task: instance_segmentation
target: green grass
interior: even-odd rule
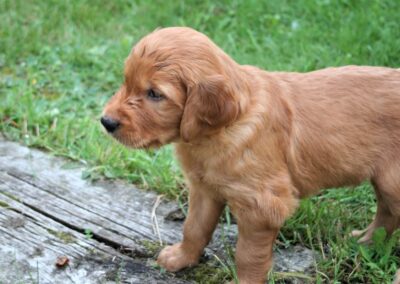
[[[101,1],[89,0],[59,1],[55,0],[37,1],[0,0],[0,130],[6,137],[82,163],[87,167],[83,177],[94,179],[104,176],[108,178],[122,178],[175,198],[185,193],[179,166],[173,158],[171,146],[150,152],[128,150],[118,145],[102,133],[98,121],[103,105],[121,83],[123,61],[133,44],[142,36],[160,26],[187,25],[204,32],[240,63],[257,65],[269,70],[307,71],[325,67],[352,64],[400,67],[400,1],[333,0],[307,1],[214,1]],[[287,222],[280,236],[281,242],[287,246],[300,243],[320,252],[321,257],[317,262],[313,283],[389,283],[396,270],[397,254],[381,254],[382,247],[378,245],[367,247],[356,244],[355,240],[347,237],[349,230],[366,226],[373,216],[375,205],[370,186],[366,184],[355,190],[330,190],[316,197],[303,201],[297,214]],[[286,275],[271,274],[271,282],[283,282]],[[385,242],[387,252],[396,250]]]

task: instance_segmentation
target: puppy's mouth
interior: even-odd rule
[[[151,139],[147,140],[141,139],[136,139],[128,135],[129,136],[121,136],[116,133],[112,133],[114,134],[110,135],[120,143],[127,147],[135,149],[153,149],[160,148],[163,144],[157,139]]]
[[[157,140],[154,140],[152,141],[140,144],[140,146],[139,147],[135,147],[135,148],[140,149],[155,149],[160,148],[163,144]]]

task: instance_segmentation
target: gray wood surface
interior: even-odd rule
[[[0,139],[0,283],[188,283],[172,274],[162,272],[154,266],[154,251],[149,251],[144,241],[164,244],[178,242],[181,238],[182,222],[170,221],[164,217],[177,207],[176,203],[164,200],[155,208],[155,204],[159,198],[155,193],[141,190],[122,182],[104,182],[93,184],[81,178],[82,169],[78,167],[71,169],[69,161],[51,156],[46,153]],[[308,271],[314,262],[312,251],[302,248],[294,250],[281,251],[276,254],[277,269],[281,271]],[[218,228],[207,254],[217,254],[222,251],[221,230]],[[69,264],[62,268],[57,268],[55,264],[58,256],[68,256]],[[235,242],[236,229],[233,225],[229,230],[224,230],[230,242]],[[93,237],[88,237],[89,232]]]
[[[26,206],[22,203],[6,196],[2,195],[0,199],[3,205],[7,202],[8,208],[0,211],[0,283],[113,283],[117,282],[130,283],[185,283],[161,273],[152,267],[151,263],[124,255],[106,245],[95,240],[86,238],[83,234],[70,229]],[[67,256],[70,262],[63,268],[56,268],[56,259],[61,256]]]
[[[172,274],[162,273],[154,266],[154,256],[143,244],[143,240],[158,241],[158,235],[153,232],[151,216],[154,203],[157,199],[157,194],[142,191],[122,183],[106,183],[102,186],[95,186],[81,179],[81,169],[62,169],[71,162],[53,157],[40,151],[31,149],[3,140],[0,144],[0,283],[183,283],[187,282],[176,278]],[[160,234],[164,243],[177,241],[180,237],[181,223],[166,221],[162,216],[176,205],[164,201],[157,209],[157,217],[160,227]],[[67,256],[70,263],[60,270],[55,264],[58,256]],[[89,230],[93,237],[87,238],[85,231]]]

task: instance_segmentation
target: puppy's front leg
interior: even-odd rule
[[[272,266],[273,250],[273,245],[280,229],[265,226],[265,222],[260,223],[256,220],[246,219],[244,220],[238,219],[239,231],[239,236],[236,248],[236,254],[235,256],[237,268],[237,274],[240,284],[252,284],[265,283],[266,275]]]
[[[177,271],[185,267],[192,266],[198,263],[198,260],[204,249],[210,240],[213,232],[218,222],[219,217],[224,207],[224,202],[214,199],[206,189],[199,186],[192,186],[189,191],[189,206],[188,215],[184,224],[183,241],[181,242],[165,248],[160,253],[157,261],[159,265],[170,271]]]

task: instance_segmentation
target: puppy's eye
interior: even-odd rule
[[[152,89],[149,89],[147,93],[147,98],[148,98],[153,101],[159,101],[164,99],[165,97],[161,94],[158,93]]]

